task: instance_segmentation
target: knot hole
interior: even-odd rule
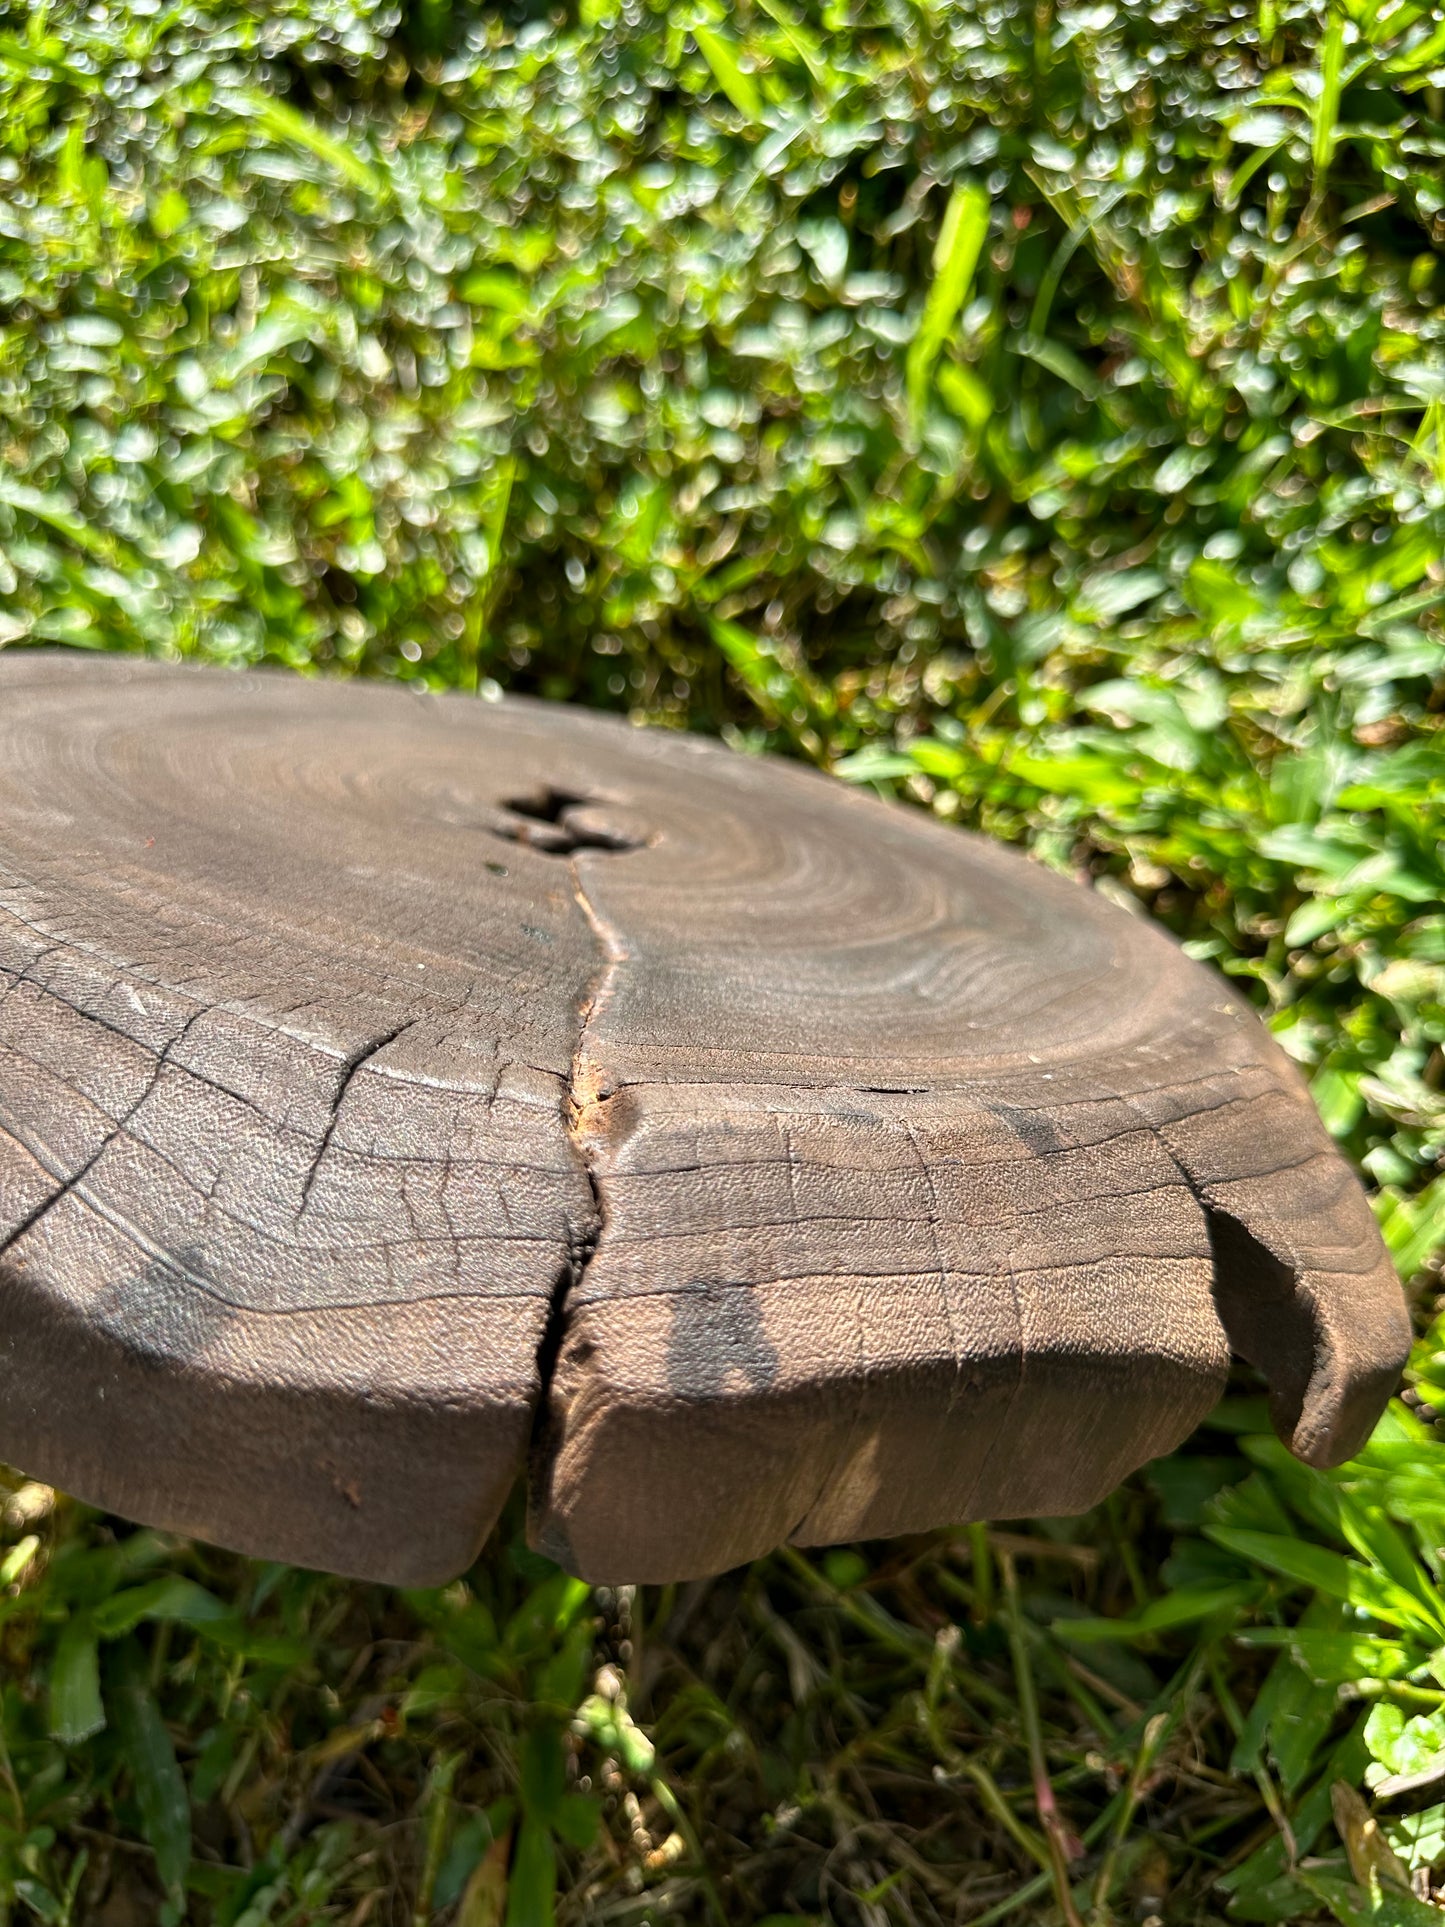
[[[606,827],[579,821],[579,813],[597,807],[597,800],[549,784],[526,796],[504,800],[503,806],[514,820],[498,827],[496,835],[552,856],[565,857],[581,850],[623,852],[643,847],[643,840]]]

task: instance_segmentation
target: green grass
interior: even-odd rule
[[[0,643],[148,651],[582,700],[791,754],[1015,842],[1157,919],[1251,993],[1374,1190],[1387,1239],[1422,1303],[1411,1388],[1362,1459],[1331,1478],[1296,1467],[1269,1440],[1246,1382],[1210,1428],[1088,1517],[771,1560],[702,1587],[590,1594],[525,1551],[513,1521],[462,1585],[413,1597],[259,1565],[132,1530],[14,1479],[0,1511],[0,1920],[91,1924],[710,1922],[1430,1922],[1445,1863],[1445,1797],[1409,1816],[1375,1789],[1444,1755],[1445,1325],[1428,1322],[1433,1258],[1445,1237],[1445,872],[1440,849],[1445,699],[1445,21],[1418,0],[965,4],[524,5],[57,1],[0,8]]]

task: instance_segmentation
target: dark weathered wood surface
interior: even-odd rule
[[[0,658],[0,1455],[118,1512],[270,1556],[408,1583],[443,1578],[468,1563],[528,1453],[536,1543],[594,1579],[657,1580],[718,1570],[790,1539],[804,1545],[973,1518],[1077,1510],[1188,1432],[1219,1394],[1231,1345],[1266,1370],[1281,1433],[1302,1456],[1326,1464],[1359,1444],[1396,1378],[1409,1330],[1363,1194],[1321,1129],[1296,1074],[1243,1004],[1155,930],[1019,856],[790,767],[568,710],[117,661],[13,653]]]

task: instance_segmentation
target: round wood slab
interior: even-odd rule
[[[12,652],[0,659],[0,1456],[115,1512],[267,1556],[408,1584],[446,1579],[471,1561],[525,1463],[535,1544],[590,1579],[644,1582],[710,1573],[768,1551],[978,1518],[1075,1512],[1188,1433],[1219,1395],[1232,1347],[1267,1373],[1280,1433],[1303,1458],[1329,1464],[1361,1443],[1395,1381],[1410,1335],[1403,1302],[1364,1198],[1287,1061],[1233,993],[1150,926],[1009,851],[790,766],[571,710],[126,661]]]

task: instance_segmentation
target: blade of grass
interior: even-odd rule
[[[990,203],[986,191],[977,184],[962,184],[954,188],[947,205],[933,257],[934,271],[919,327],[906,359],[905,376],[911,431],[915,440],[919,437],[932,373],[944,345],[967,298],[989,225]]]
[[[90,1618],[78,1615],[69,1622],[60,1636],[51,1673],[49,1695],[49,1728],[52,1735],[66,1745],[77,1745],[106,1727],[106,1714],[101,1695],[98,1638]]]
[[[355,150],[317,127],[303,114],[288,102],[265,94],[256,89],[243,89],[234,96],[237,107],[278,145],[294,147],[310,154],[355,188],[380,199],[386,192],[386,181]]]
[[[1036,1686],[1028,1653],[1015,1565],[1011,1554],[1003,1553],[999,1561],[1006,1606],[1006,1616],[1021,1715],[1029,1755],[1037,1810],[1049,1851],[1055,1895],[1067,1927],[1084,1927],[1074,1902],[1068,1870],[1071,1843],[1057,1805],[1047,1765]]]
[[[191,1817],[188,1793],[173,1744],[148,1681],[145,1656],[136,1642],[129,1638],[114,1649],[108,1673],[113,1693],[116,1731],[133,1782],[144,1835],[154,1853],[157,1873],[173,1909],[181,1907],[192,1850]]]
[[[1168,1714],[1158,1712],[1148,1721],[1124,1791],[1124,1798],[1094,1885],[1093,1902],[1095,1913],[1102,1916],[1106,1913],[1118,1862],[1130,1824],[1157,1756],[1170,1727]]]
[[[1321,197],[1325,190],[1337,140],[1344,59],[1344,13],[1337,5],[1331,7],[1320,55],[1320,89],[1312,105],[1312,192],[1315,199]]]
[[[756,124],[763,120],[763,100],[754,77],[741,65],[736,44],[727,34],[715,27],[697,21],[691,29],[698,48],[722,91],[748,122]]]

